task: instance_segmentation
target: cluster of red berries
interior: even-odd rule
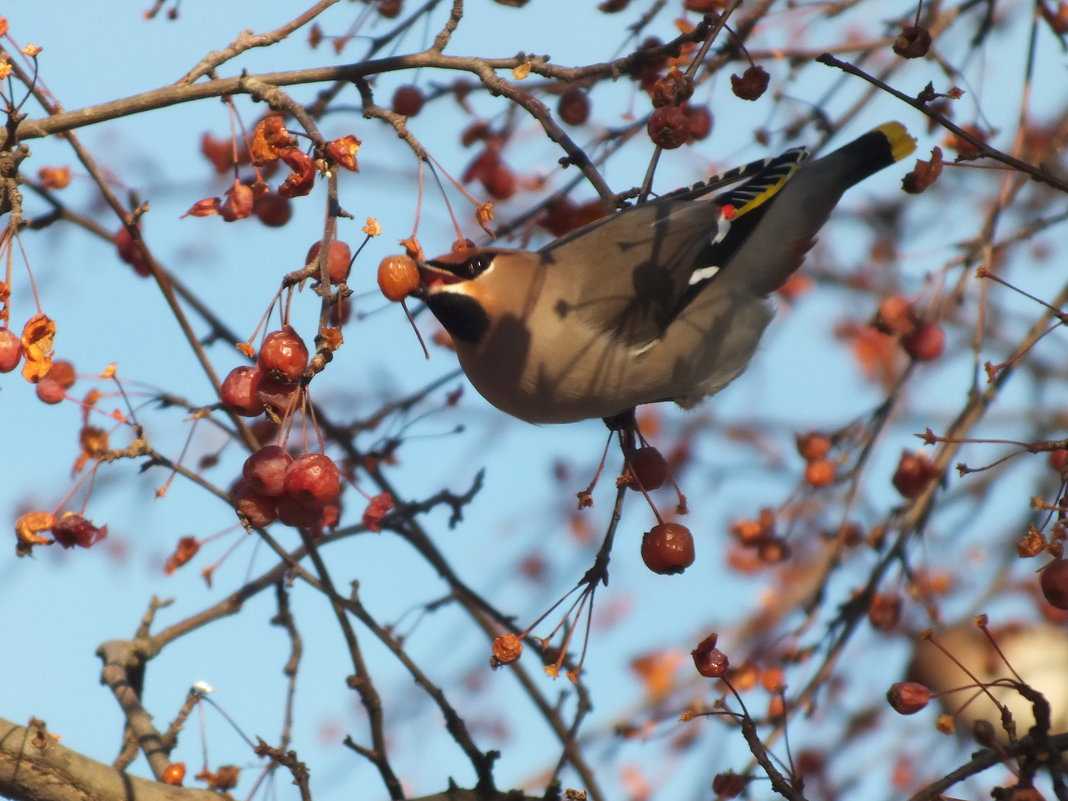
[[[71,362],[64,360],[54,360],[49,369],[35,384],[35,391],[41,401],[48,404],[56,404],[63,400],[76,379],[75,369]],[[14,371],[22,360],[22,346],[20,337],[8,328],[0,328],[0,373],[8,373]]]
[[[635,58],[630,74],[648,94],[655,109],[647,124],[647,133],[654,144],[665,149],[673,149],[690,142],[706,138],[711,132],[713,121],[711,112],[707,106],[689,103],[695,87],[692,78],[682,73],[677,66],[668,66],[668,55],[653,52],[663,44],[659,39],[652,37],[644,41]]]
[[[883,333],[897,338],[903,350],[913,359],[919,361],[929,361],[939,358],[945,350],[945,334],[943,329],[938,323],[921,318],[911,301],[901,295],[894,295],[883,300],[872,322],[873,326]]]
[[[679,523],[662,521],[644,534],[641,545],[641,556],[647,567],[655,573],[668,575],[681,573],[695,561],[694,537],[688,527]],[[659,489],[665,485],[670,478],[670,470],[667,462],[658,449],[648,444],[625,452],[626,467],[617,484],[646,493]]]
[[[264,527],[278,519],[286,525],[319,528],[336,524],[339,515],[340,475],[336,462],[324,454],[308,453],[295,458],[281,445],[265,445],[248,457],[243,466],[243,477],[234,488],[233,493],[236,509],[252,527]]]
[[[221,400],[235,414],[248,417],[260,416],[269,407],[276,416],[284,416],[294,408],[299,394],[301,378],[309,363],[309,352],[300,336],[288,325],[281,329],[271,332],[265,337],[254,366],[240,366],[235,368],[226,376],[221,389]]]

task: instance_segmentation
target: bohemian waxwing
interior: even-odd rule
[[[823,158],[806,163],[807,149],[797,147],[773,158],[748,164],[689,188],[626,209],[563,236],[535,252],[492,248],[469,250],[421,263],[422,286],[418,293],[454,340],[461,366],[476,389],[497,408],[531,423],[565,423],[590,418],[609,418],[645,403],[673,400],[685,408],[722,389],[745,369],[772,314],[767,296],[782,285],[799,266],[844,190],[913,152],[916,143],[901,124],[893,122],[881,126]]]

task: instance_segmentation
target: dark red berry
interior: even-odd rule
[[[749,780],[746,776],[731,771],[727,771],[715,775],[712,781],[712,789],[718,798],[734,798],[741,794],[746,788]]]
[[[893,486],[906,498],[912,499],[920,495],[937,473],[936,467],[926,456],[908,451],[904,451],[892,479]]]
[[[584,124],[589,117],[591,105],[588,95],[582,88],[572,87],[561,94],[558,105],[558,114],[561,120],[569,125],[575,126]]]
[[[292,208],[290,199],[274,193],[266,193],[256,198],[253,207],[253,213],[266,225],[273,227],[282,227],[292,218]]]
[[[655,526],[644,535],[641,546],[641,556],[647,567],[654,572],[667,575],[681,573],[694,562],[695,556],[693,536],[687,527],[677,523],[662,523]]]
[[[314,503],[308,503],[287,494],[276,498],[278,519],[287,526],[314,528],[318,527],[324,514],[324,507]]]
[[[697,671],[705,677],[716,678],[722,677],[727,671],[729,667],[729,660],[725,653],[716,647],[718,635],[714,633],[704,639],[691,653]]]
[[[1056,608],[1068,611],[1068,559],[1061,558],[1047,565],[1040,575],[1040,586],[1045,599]]]
[[[697,141],[702,140],[708,137],[713,127],[713,118],[710,109],[704,105],[693,105],[687,104],[682,107],[687,117],[689,134],[692,141]]]
[[[416,85],[401,85],[394,93],[392,101],[392,111],[407,117],[415,117],[421,110],[425,101],[423,93]]]
[[[250,526],[256,528],[262,528],[277,520],[276,498],[256,493],[245,481],[240,481],[232,492],[236,511],[245,518]]]
[[[689,120],[685,112],[677,106],[663,106],[655,110],[651,116],[647,125],[647,132],[653,143],[664,149],[671,149],[678,148],[690,139]]]
[[[929,703],[932,694],[929,688],[922,684],[915,682],[899,682],[892,685],[887,692],[887,699],[892,708],[900,714],[905,715],[914,714],[922,709]]]
[[[657,448],[649,446],[636,449],[627,456],[627,472],[624,477],[628,487],[635,489],[643,489],[647,492],[658,489],[665,484],[669,476],[669,468],[666,460]]]
[[[278,380],[265,376],[259,384],[256,395],[261,407],[269,407],[277,417],[284,417],[295,408],[299,400],[300,385]]]
[[[914,330],[902,338],[901,343],[905,351],[914,359],[918,361],[927,361],[936,359],[944,353],[945,343],[945,332],[939,324],[927,321],[921,321],[916,326]]]
[[[242,472],[246,482],[257,493],[268,496],[278,496],[284,492],[285,475],[293,461],[292,456],[280,445],[265,445],[249,456],[245,461]]]

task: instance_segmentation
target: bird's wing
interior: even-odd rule
[[[539,251],[549,271],[574,270],[549,284],[560,288],[552,303],[558,315],[578,314],[590,328],[607,332],[638,350],[655,341],[688,304],[717,276],[755,227],[766,208],[790,178],[807,153],[799,147],[774,158],[748,164],[693,186],[623,211],[581,230],[582,236],[566,236]],[[737,186],[712,198],[712,193],[733,183]]]

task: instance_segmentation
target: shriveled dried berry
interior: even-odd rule
[[[925,27],[917,25],[911,25],[904,28],[895,40],[892,47],[894,52],[901,57],[911,59],[925,56],[929,51],[932,41],[932,37],[930,33]]]
[[[690,139],[689,119],[685,112],[677,106],[663,106],[655,110],[651,116],[647,125],[647,132],[653,143],[664,149],[675,149],[686,143]]]
[[[732,74],[730,78],[733,93],[741,99],[754,101],[764,94],[770,82],[770,75],[760,65],[750,65],[741,76]]]

